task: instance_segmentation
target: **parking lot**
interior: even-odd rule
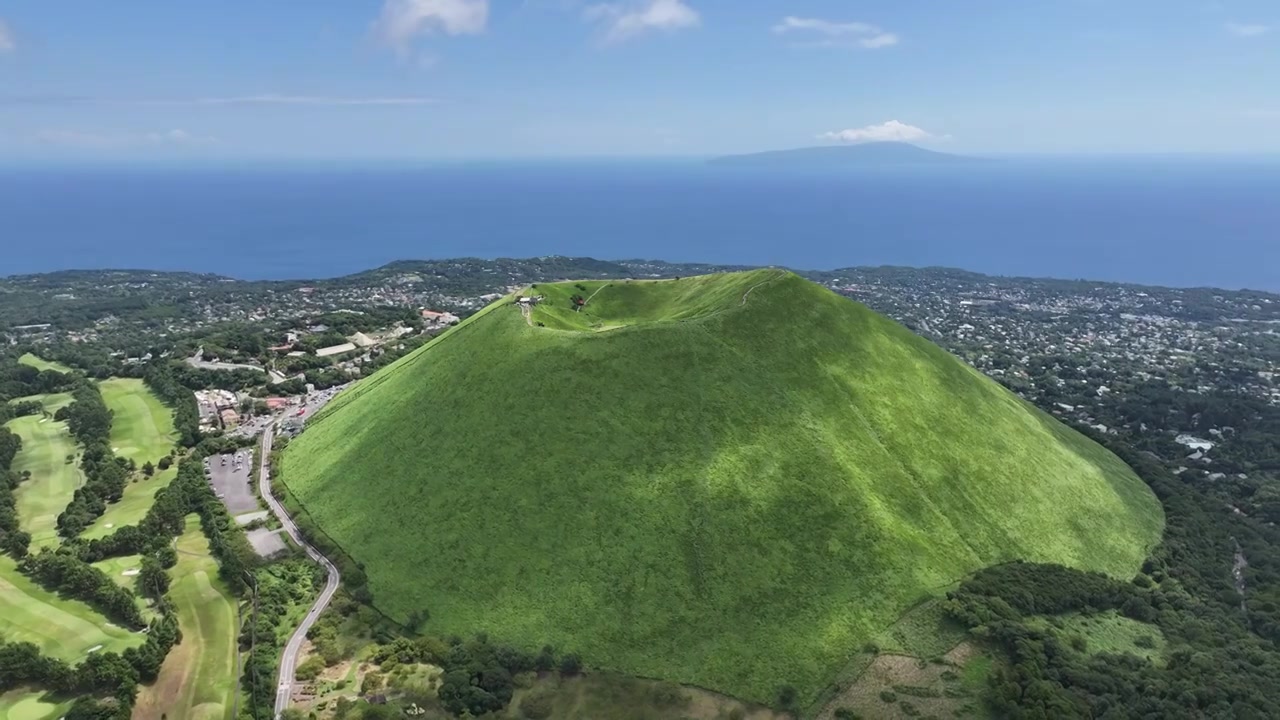
[[[252,484],[253,451],[245,449],[234,454],[210,456],[206,461],[206,476],[214,490],[233,516],[250,512],[255,512],[261,509]]]
[[[246,532],[246,537],[254,549],[261,557],[268,558],[286,551],[287,547],[282,536],[284,529],[272,530],[265,528],[260,528]]]

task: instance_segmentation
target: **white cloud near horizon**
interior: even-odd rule
[[[489,14],[489,0],[386,0],[375,26],[376,32],[379,37],[403,56],[409,54],[414,39],[419,36],[440,33],[452,36],[482,34],[487,27]]]
[[[583,12],[583,17],[590,22],[599,23],[603,28],[602,40],[607,43],[621,42],[650,31],[672,32],[699,26],[701,19],[699,13],[682,0],[643,0],[639,2],[598,4],[587,6]]]
[[[800,34],[818,39],[811,44],[826,46],[851,46],[866,49],[876,49],[893,46],[900,42],[899,36],[873,24],[858,22],[840,22],[817,18],[807,18],[788,16],[772,27],[773,32],[777,34]]]
[[[47,129],[37,132],[34,139],[41,144],[83,149],[104,150],[133,148],[137,147],[182,146],[194,146],[205,145],[217,142],[215,137],[196,135],[181,129],[140,133],[110,133],[57,129]]]
[[[0,53],[6,53],[15,51],[17,46],[16,42],[10,29],[3,19],[0,19]]]
[[[1270,32],[1273,29],[1267,25],[1255,23],[1243,23],[1229,22],[1224,25],[1228,32],[1238,37],[1256,37],[1264,35]]]
[[[897,120],[890,120],[881,124],[835,131],[826,132],[816,136],[821,140],[851,144],[873,142],[913,142],[943,139],[921,128],[903,123]]]

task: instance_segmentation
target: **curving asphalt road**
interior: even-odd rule
[[[299,652],[309,630],[331,601],[340,584],[340,573],[332,562],[303,540],[297,527],[285,509],[271,493],[269,467],[274,428],[272,423],[263,431],[260,465],[259,492],[294,542],[304,549],[310,558],[323,566],[327,572],[326,586],[285,646],[279,668],[274,716],[278,719],[290,703],[295,679],[295,672]]]

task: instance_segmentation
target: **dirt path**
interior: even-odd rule
[[[779,271],[769,278],[748,288],[744,294],[741,301],[740,306],[745,306],[749,296],[753,290],[759,287],[775,280],[782,276],[783,272]]]
[[[601,291],[611,285],[611,283],[607,283],[599,288],[588,297],[584,301],[582,307],[586,307],[587,304]]]
[[[529,327],[533,327],[533,322],[531,318],[531,308],[526,304],[521,303],[519,305],[521,313]]]

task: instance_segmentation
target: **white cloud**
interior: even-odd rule
[[[473,35],[482,33],[487,26],[489,11],[488,0],[386,0],[376,27],[378,35],[400,53],[408,54],[414,37],[438,32],[448,35]]]
[[[798,34],[818,39],[811,44],[826,46],[849,46],[874,49],[896,45],[901,40],[898,36],[875,25],[861,22],[839,22],[816,18],[805,18],[788,16],[773,27],[773,32],[780,34]]]
[[[196,135],[181,129],[140,133],[124,133],[94,132],[58,129],[46,129],[35,134],[35,140],[43,144],[82,149],[105,150],[142,147],[175,146],[194,146],[210,144],[217,141],[214,137]]]
[[[1238,37],[1256,37],[1264,35],[1268,33],[1273,29],[1270,26],[1256,23],[1244,23],[1228,22],[1225,26],[1228,32]]]
[[[0,18],[0,53],[13,52],[17,46],[12,33],[6,23]]]
[[[847,143],[886,142],[913,142],[930,140],[939,138],[921,128],[903,123],[896,120],[891,120],[881,124],[823,133],[817,137],[823,140]]]
[[[604,28],[604,42],[620,42],[652,30],[670,32],[698,26],[701,20],[698,12],[681,0],[643,0],[626,4],[614,3],[590,5],[584,11],[584,16],[587,20],[600,23]]]

